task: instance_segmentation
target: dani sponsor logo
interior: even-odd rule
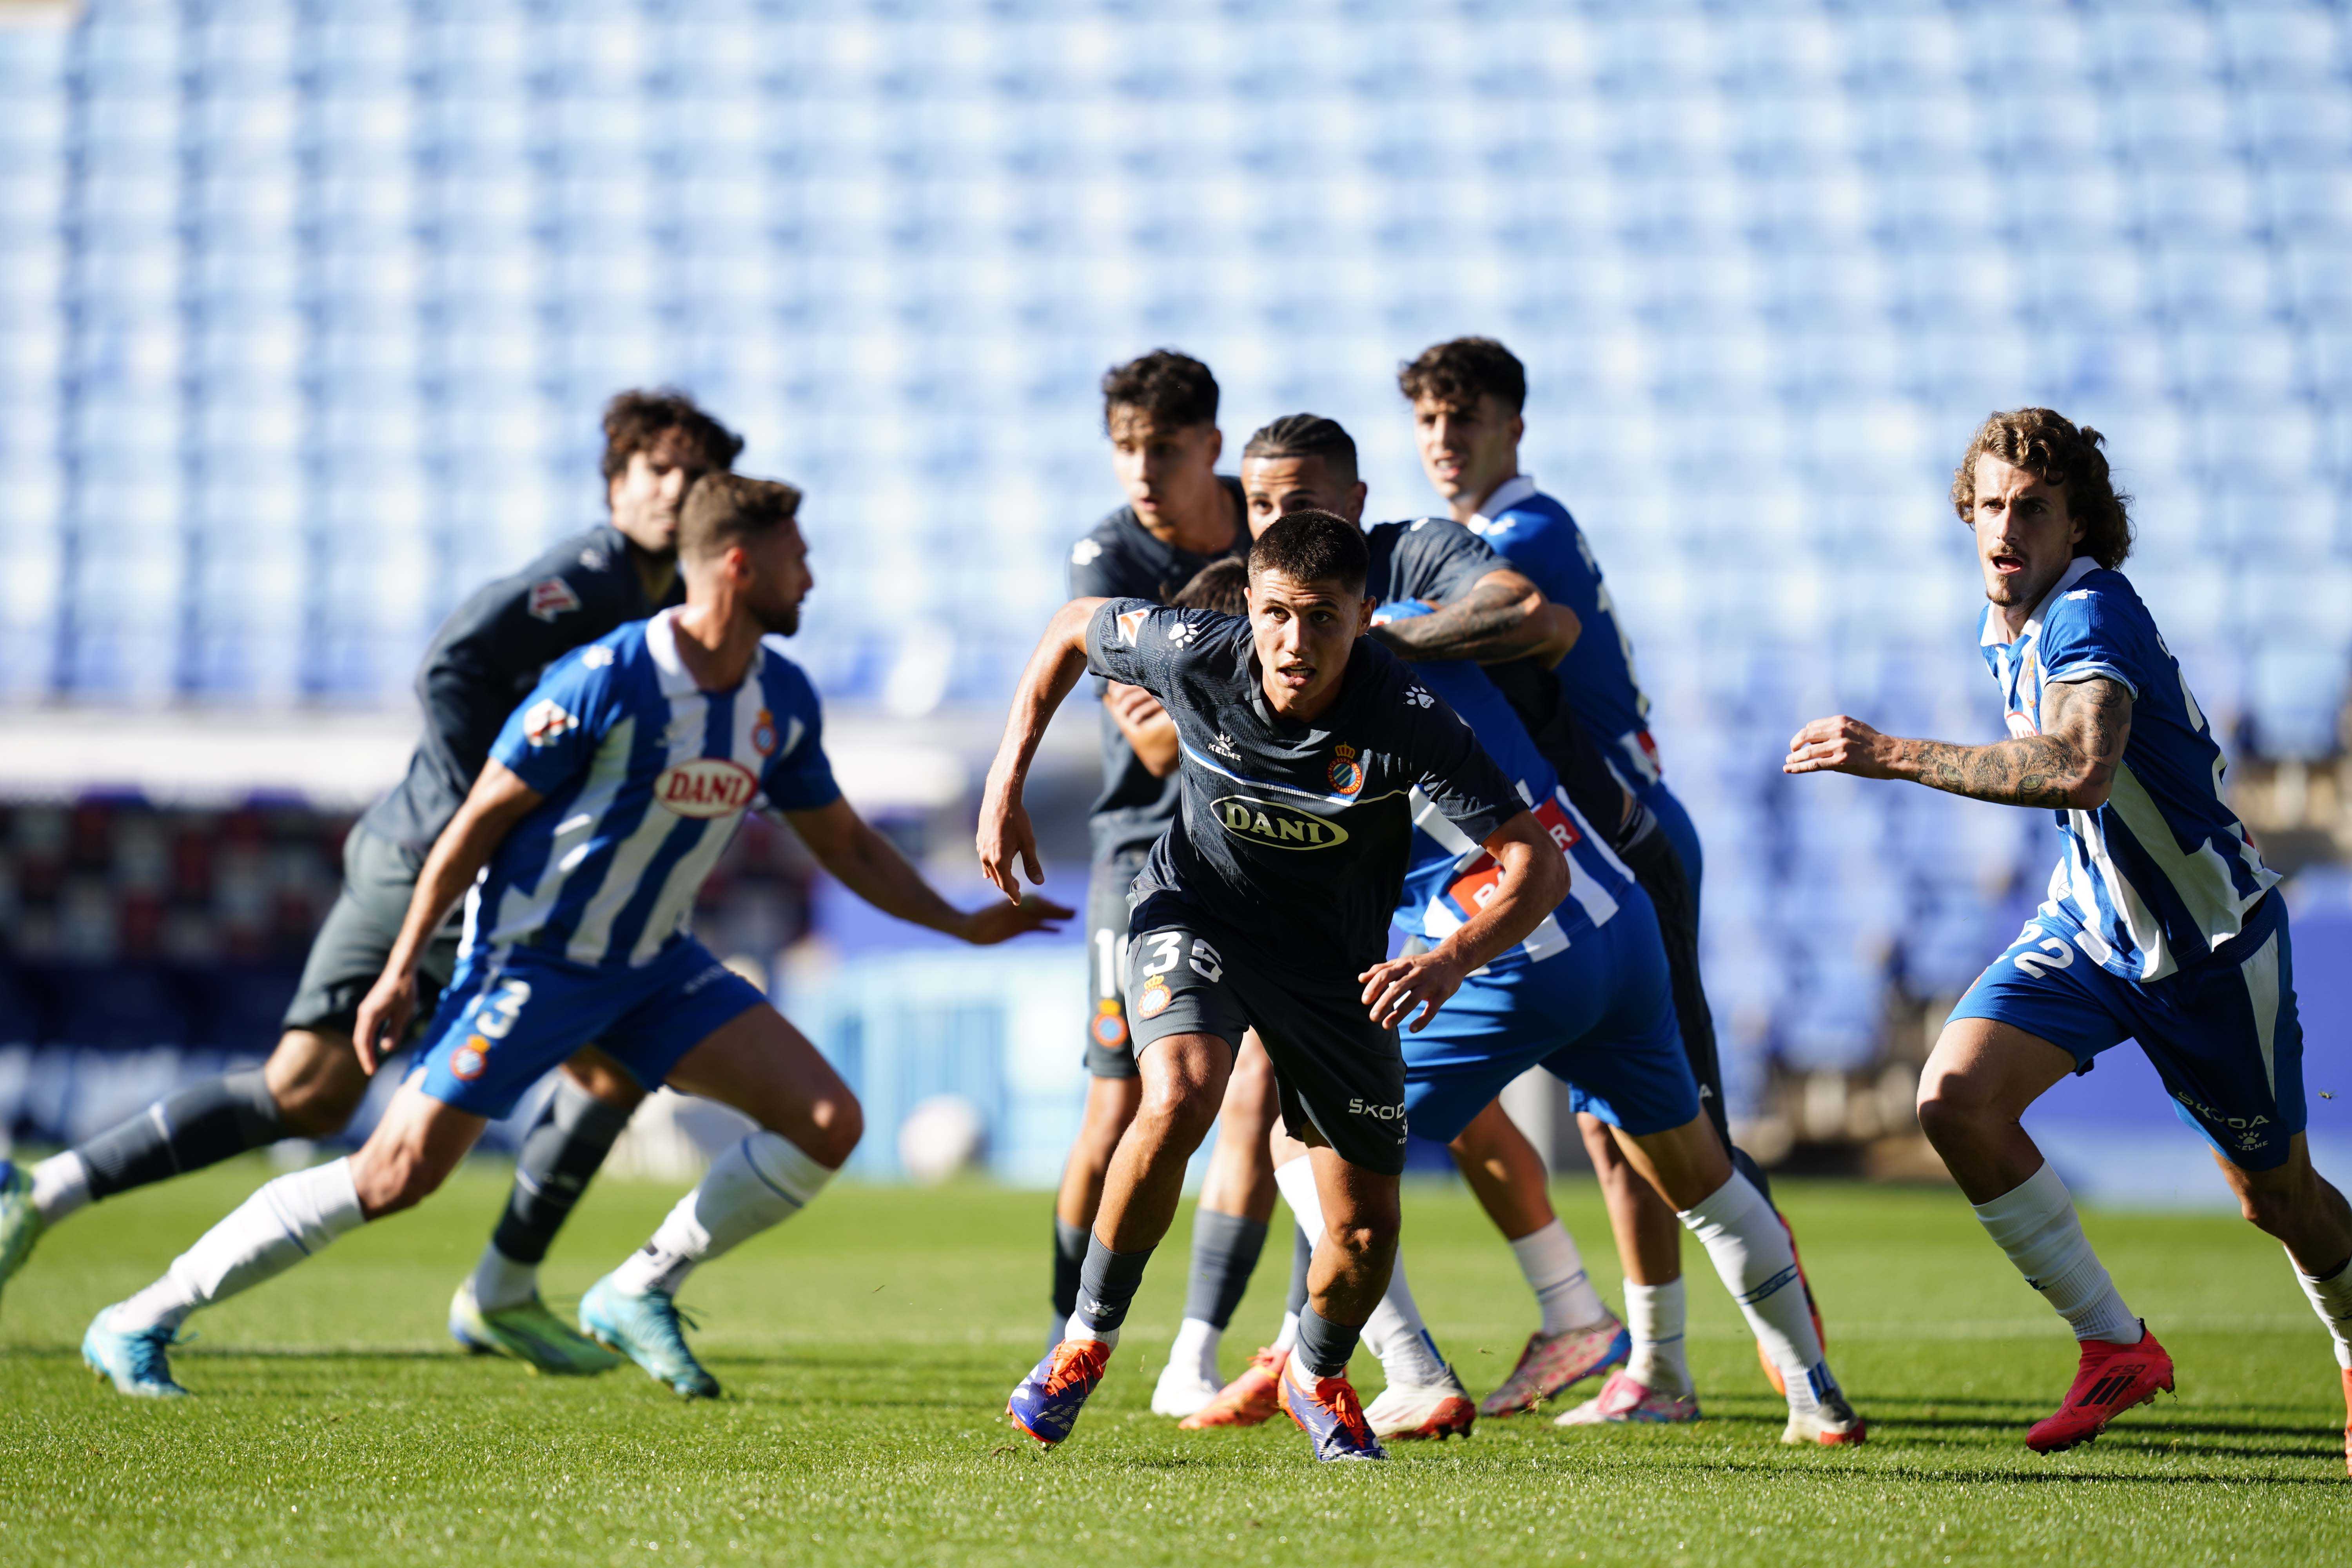
[[[656,801],[674,814],[695,818],[711,818],[735,814],[748,807],[757,792],[759,783],[751,771],[726,758],[697,758],[671,764],[656,777],[654,791]]]
[[[1347,842],[1349,835],[1336,822],[1289,806],[1239,795],[1228,795],[1214,800],[1210,807],[1223,826],[1231,834],[1270,847],[1297,850],[1328,849]]]

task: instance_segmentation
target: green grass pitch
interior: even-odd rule
[[[1749,1340],[1693,1247],[1691,1352],[1707,1418],[1693,1428],[1561,1431],[1541,1417],[1485,1424],[1467,1442],[1402,1447],[1389,1467],[1318,1468],[1286,1422],[1243,1433],[1181,1434],[1145,1408],[1181,1299],[1183,1226],[1162,1250],[1108,1379],[1066,1445],[1043,1452],[1000,1415],[1043,1335],[1046,1198],[974,1185],[927,1191],[840,1187],[795,1222],[706,1269],[687,1292],[724,1401],[686,1405],[632,1368],[590,1381],[543,1380],[452,1352],[442,1314],[505,1189],[501,1169],[478,1165],[426,1205],[197,1321],[202,1338],[176,1364],[199,1398],[165,1405],[120,1399],[89,1379],[76,1348],[90,1312],[142,1284],[267,1173],[245,1162],[92,1210],[49,1237],[0,1308],[0,1563],[1675,1563],[1782,1564],[2320,1563],[2352,1558],[2352,1489],[2344,1477],[2338,1377],[2277,1247],[2231,1218],[2096,1215],[2090,1228],[2124,1289],[2177,1355],[2181,1389],[2073,1455],[2036,1458],[2020,1440],[2072,1375],[2071,1341],[1983,1238],[1956,1194],[1790,1184],[1783,1194],[1828,1317],[1833,1359],[1874,1434],[1859,1452],[1787,1449]],[[1405,1234],[1417,1293],[1446,1351],[1481,1392],[1508,1368],[1533,1313],[1507,1252],[1458,1187],[1412,1188]],[[608,1181],[593,1190],[546,1271],[560,1307],[645,1236],[676,1194],[655,1184]],[[1227,1373],[1273,1328],[1287,1269],[1276,1241],[1228,1340]],[[1612,1301],[1616,1275],[1594,1189],[1563,1183],[1561,1206]]]

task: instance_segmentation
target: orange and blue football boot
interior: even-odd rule
[[[1284,1409],[1310,1439],[1317,1460],[1325,1462],[1385,1460],[1388,1456],[1366,1418],[1362,1406],[1344,1371],[1335,1376],[1314,1378],[1296,1353],[1290,1357],[1278,1384]]]
[[[1289,1352],[1282,1348],[1265,1347],[1255,1352],[1247,1367],[1200,1411],[1180,1422],[1180,1429],[1195,1430],[1223,1426],[1254,1426],[1282,1412],[1279,1381]]]
[[[1817,1338],[1825,1355],[1827,1347],[1826,1334],[1820,1310],[1788,1220],[1775,1208],[1775,1214],[1788,1237],[1800,1286],[1803,1289],[1807,1306]],[[1787,1393],[1784,1377],[1759,1340],[1757,1346],[1758,1360],[1775,1393],[1785,1397]]]
[[[1112,1347],[1097,1339],[1066,1339],[1056,1345],[1013,1390],[1006,1409],[1017,1426],[1036,1440],[1050,1447],[1066,1438],[1086,1401],[1105,1373]]]
[[[2174,1387],[2173,1360],[2143,1324],[2143,1336],[2133,1345],[2096,1340],[2081,1341],[2078,1373],[2057,1411],[2028,1429],[2027,1447],[2039,1454],[2061,1451],[2096,1438],[2116,1416],[2136,1406],[2152,1401],[2158,1391],[2171,1392]]]

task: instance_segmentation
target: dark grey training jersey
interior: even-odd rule
[[[1448,519],[1425,518],[1412,521],[1375,524],[1364,531],[1370,557],[1366,593],[1377,602],[1418,600],[1435,605],[1455,601],[1486,574],[1514,568],[1468,529]]]
[[[1388,922],[1401,891],[1413,826],[1412,789],[1475,841],[1525,808],[1512,784],[1479,746],[1466,725],[1412,677],[1410,668],[1372,640],[1357,641],[1336,700],[1313,726],[1279,718],[1266,704],[1247,619],[1116,599],[1098,609],[1087,627],[1089,667],[1097,675],[1145,688],[1171,712],[1181,743],[1180,814],[1157,842],[1134,886],[1137,901],[1161,893],[1314,976],[1351,978],[1386,955]]]
[[[551,547],[519,572],[487,584],[466,599],[436,629],[415,681],[426,724],[404,780],[368,809],[362,825],[379,837],[421,850],[429,848],[467,795],[507,717],[537,683],[542,668],[564,654],[683,598],[681,583],[659,605],[648,600],[623,533],[608,524],[569,538]]]
[[[1213,560],[1245,552],[1250,541],[1238,479],[1219,476],[1234,503],[1236,542],[1228,552],[1204,555],[1174,548],[1145,529],[1130,506],[1107,515],[1073,547],[1067,573],[1070,597],[1139,597],[1164,603]],[[1178,776],[1155,777],[1139,759],[1105,708],[1099,714],[1104,788],[1090,808],[1089,825],[1093,860],[1097,864],[1119,855],[1146,851],[1176,816]]]

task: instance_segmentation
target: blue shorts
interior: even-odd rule
[[[1638,1137],[1680,1127],[1701,1115],[1700,1103],[1673,1005],[1667,962],[1654,917],[1644,901],[1624,905],[1618,916],[1562,952],[1538,961],[1514,957],[1468,979],[1421,1033],[1403,1032],[1407,1121],[1412,1134],[1449,1142],[1515,1078],[1539,1066],[1569,1084],[1574,1107]]]
[[[2176,1113],[2232,1163],[2248,1170],[2270,1170],[2285,1163],[2293,1137],[2305,1129],[2306,1109],[2301,1066],[2303,1037],[2294,995],[2290,937],[2284,900],[2273,893],[2263,900],[2239,934],[2204,959],[2155,982],[2126,981],[2101,968],[2075,945],[2074,928],[2043,911],[2027,923],[2016,942],[1979,977],[1951,1015],[1951,1019],[1979,1018],[2008,1025],[2064,1048],[2086,1073],[2097,1054],[2128,1037],[2137,1039],[2175,1102]]]
[[[585,1046],[594,1045],[649,1089],[660,1085],[680,1058],[713,1031],[765,1000],[755,987],[723,966],[701,943],[689,938],[675,942],[643,967],[590,966],[522,948],[470,952],[462,959],[428,1029],[411,1077],[422,1074],[424,1093],[451,1107],[493,1120],[505,1118],[537,1080]]]

